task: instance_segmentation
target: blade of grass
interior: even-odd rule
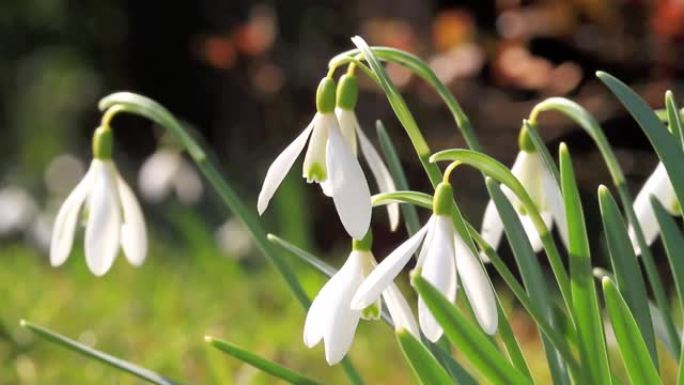
[[[681,116],[677,107],[674,96],[672,92],[668,90],[665,95],[665,102],[668,125],[671,132],[678,144],[684,147],[684,130],[682,126]]]
[[[298,385],[318,385],[320,383],[304,376],[290,369],[280,365],[226,341],[212,337],[206,335],[205,341],[214,347],[264,372],[281,379],[291,384]]]
[[[437,344],[430,344],[429,345],[434,356],[439,360],[442,365],[449,373],[452,378],[460,385],[477,385],[476,381],[469,372],[454,359],[450,352]]]
[[[553,305],[549,293],[549,288],[543,276],[542,270],[518,216],[510,203],[501,190],[497,182],[488,177],[486,183],[487,189],[496,207],[503,224],[505,233],[510,245],[526,290],[529,296],[530,301],[534,302],[535,306],[541,310],[546,321],[551,325],[555,324]],[[542,334],[542,340],[552,376],[555,384],[569,384],[569,379],[567,371],[558,352],[549,341],[547,337]]]
[[[20,320],[20,326],[29,330],[36,335],[50,342],[78,353],[86,357],[103,363],[153,384],[160,385],[180,385],[180,383],[173,381],[150,370],[113,356],[82,344],[69,338],[48,329],[25,320]]]
[[[517,384],[524,385],[532,383],[528,378],[511,364],[502,354],[491,341],[489,337],[476,325],[468,319],[435,288],[417,273],[412,276],[412,283],[423,300],[436,319],[443,328],[446,336],[460,351],[479,372],[493,384]]]
[[[589,246],[583,210],[577,186],[569,152],[566,145],[562,142],[559,149],[559,159],[562,191],[568,228],[570,276],[572,291],[573,311],[578,337],[580,356],[584,367],[588,369],[592,383],[601,384],[612,384],[608,360],[603,327],[592,271]]]
[[[452,379],[447,372],[425,346],[410,333],[403,329],[396,331],[397,339],[404,355],[414,373],[422,385],[439,385],[452,383]]]
[[[625,368],[630,379],[631,384],[636,385],[653,385],[662,384],[657,370],[650,357],[648,349],[641,335],[639,328],[626,303],[615,284],[610,278],[606,277],[602,280],[605,301],[609,316],[611,320],[620,352],[624,362]]]
[[[397,190],[409,190],[407,179],[393,143],[382,122],[379,120],[376,121],[376,129],[381,149],[388,167],[396,186]],[[418,215],[415,207],[408,205],[401,205],[401,210],[407,230],[409,235],[412,235],[419,230],[420,226]]]
[[[645,283],[627,231],[627,227],[621,215],[617,204],[610,192],[605,186],[600,186],[598,190],[598,197],[602,220],[605,231],[610,258],[618,287],[624,295],[625,300],[633,314],[646,342],[653,363],[657,365],[657,354],[654,330],[648,305],[648,296]]]
[[[532,375],[519,343],[514,334],[500,300],[497,295],[497,309],[499,321],[498,324],[498,333],[500,338],[503,343],[510,360],[514,367],[515,367],[529,379],[532,380]]]

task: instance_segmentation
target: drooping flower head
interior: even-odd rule
[[[131,189],[120,175],[112,159],[112,135],[110,127],[99,127],[95,132],[93,142],[94,159],[85,175],[63,203],[55,220],[50,248],[50,261],[53,266],[59,266],[66,261],[71,252],[76,229],[82,216],[85,220],[85,254],[88,267],[95,276],[102,276],[111,268],[120,247],[131,264],[138,266],[143,263],[147,252],[147,239],[145,222],[139,205]]]
[[[352,241],[352,250],[345,263],[335,275],[324,285],[311,304],[305,322],[303,338],[306,347],[314,347],[323,340],[326,359],[331,366],[342,360],[351,347],[358,323],[361,318],[373,320],[380,318],[381,310],[380,295],[367,306],[359,309],[352,309],[351,300],[360,285],[376,264],[371,248],[372,242],[370,232],[362,241]],[[407,330],[417,337],[419,334],[417,324],[405,299],[397,287],[392,284],[385,288],[382,294],[395,327]]]
[[[545,166],[542,158],[533,145],[525,127],[520,131],[519,142],[520,151],[511,169],[512,174],[517,178],[528,193],[539,211],[543,220],[550,230],[554,224],[558,227],[562,239],[567,247],[568,241],[567,226],[561,191],[553,175]],[[481,232],[484,239],[494,248],[498,248],[503,232],[503,224],[494,202],[490,200],[485,210]],[[501,190],[511,203],[516,211],[534,251],[539,252],[543,246],[539,235],[531,219],[520,201],[514,193],[504,185]],[[481,258],[487,262],[486,256],[481,252]]]
[[[358,156],[357,136],[360,146],[362,155],[374,178],[380,192],[385,193],[396,191],[396,187],[388,168],[368,137],[362,130],[357,118],[355,111],[356,104],[358,99],[358,85],[356,77],[352,72],[348,72],[341,77],[338,83],[335,113],[338,119],[341,131],[343,135],[351,147],[355,155]],[[387,206],[391,229],[394,230],[398,227],[399,221],[399,207],[398,203],[392,203]]]
[[[650,201],[651,196],[654,196],[671,215],[676,216],[681,216],[681,207],[676,195],[673,187],[664,165],[660,162],[646,181],[636,197],[633,207],[644,235],[645,239],[647,245],[651,245],[657,237],[660,231],[660,228]],[[630,225],[628,231],[636,256],[641,254],[641,249],[638,244],[634,228]]]
[[[310,183],[319,183],[333,199],[337,212],[346,231],[355,239],[361,239],[368,232],[371,216],[371,204],[369,187],[360,165],[350,145],[341,132],[335,112],[336,88],[335,82],[329,77],[325,77],[320,83],[317,91],[316,102],[317,112],[309,125],[278,156],[268,169],[257,203],[258,212],[262,214],[266,209],[270,200],[299,155],[308,143],[303,165],[303,177]]]
[[[464,290],[479,323],[485,332],[492,334],[497,330],[498,322],[495,296],[491,284],[481,263],[476,255],[459,233],[455,231],[451,215],[454,208],[451,185],[443,181],[436,189],[433,204],[433,214],[423,227],[391,253],[374,269],[360,286],[351,303],[353,309],[361,309],[371,304],[397,276],[422,244],[416,265],[416,271],[452,302],[456,299],[458,277],[460,277]],[[425,336],[431,341],[435,342],[443,335],[443,330],[420,297],[418,307],[420,328]]]

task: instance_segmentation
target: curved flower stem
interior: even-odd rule
[[[571,315],[572,301],[569,277],[561,259],[559,251],[549,229],[543,220],[536,205],[523,186],[507,167],[488,155],[475,151],[464,149],[452,149],[439,152],[430,157],[430,162],[445,161],[456,161],[474,167],[486,175],[507,186],[517,197],[525,209],[539,235],[560,290],[565,306]]]
[[[263,254],[275,267],[283,277],[292,292],[304,309],[308,309],[310,305],[310,300],[290,266],[285,262],[267,238],[267,234],[262,227],[251,210],[246,207],[233,188],[229,185],[198,143],[168,110],[153,100],[140,95],[128,92],[118,92],[107,96],[100,100],[99,105],[100,110],[104,111],[103,122],[109,124],[112,118],[119,113],[123,112],[144,117],[155,122],[168,130],[175,136],[188,152],[190,156],[226,205],[236,216],[240,218]],[[345,372],[353,384],[362,384],[363,382],[349,360],[345,359],[342,363]]]
[[[471,123],[456,99],[446,86],[436,75],[429,65],[419,58],[407,52],[393,48],[373,46],[375,47],[368,47],[375,56],[377,60],[396,63],[405,67],[428,83],[438,94],[443,100],[450,111],[457,125],[469,148],[474,150],[481,151],[481,147],[473,130]],[[342,53],[332,58],[329,63],[329,67],[335,67],[345,63],[353,61],[361,51],[358,49],[353,49]]]
[[[643,232],[633,207],[633,201],[626,184],[624,174],[610,145],[601,127],[591,114],[578,104],[562,97],[552,97],[537,104],[530,113],[529,120],[529,128],[537,130],[537,118],[544,111],[556,111],[560,112],[575,122],[586,131],[595,143],[601,154],[612,178],[623,206],[628,220],[634,229],[638,244],[642,252],[641,256],[651,288],[658,306],[664,314],[670,314],[670,305],[665,290],[650,249],[645,240]],[[681,343],[679,335],[671,317],[666,315],[664,319],[668,337],[678,352]]]

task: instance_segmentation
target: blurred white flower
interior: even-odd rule
[[[52,159],[45,172],[44,179],[49,193],[62,195],[68,193],[74,184],[78,182],[82,178],[85,171],[84,163],[79,159],[69,154],[62,154]]]
[[[121,177],[112,159],[94,158],[86,174],[66,199],[60,209],[55,220],[50,248],[50,261],[53,266],[59,266],[65,262],[71,251],[81,208],[85,204],[84,216],[86,221],[85,240],[85,253],[87,265],[95,276],[103,276],[112,265],[120,246],[131,264],[138,266],[143,263],[147,252],[147,239],[145,222],[139,205],[131,189]]]
[[[391,253],[372,271],[361,285],[351,301],[352,309],[361,309],[372,303],[390,285],[422,243],[416,266],[416,270],[451,302],[455,300],[457,289],[457,277],[460,276],[465,292],[480,325],[487,334],[494,334],[498,325],[496,301],[493,289],[482,264],[453,227],[452,219],[446,210],[439,208],[439,201],[445,202],[439,195],[451,198],[451,188],[444,183],[437,187],[434,213],[425,225],[416,233]],[[443,330],[420,297],[418,307],[420,328],[428,340],[435,342],[443,335]]]
[[[0,189],[0,236],[25,230],[30,224],[37,212],[37,207],[32,197],[26,191],[19,187],[15,186],[10,186]]]
[[[352,150],[340,131],[337,118],[334,113],[335,99],[335,85],[333,79],[325,78],[321,81],[317,95],[317,112],[312,121],[297,138],[283,150],[269,167],[258,198],[257,208],[260,215],[264,212],[275,192],[308,142],[303,168],[303,175],[309,183],[314,182],[320,183],[328,195],[332,196],[337,212],[347,233],[356,239],[361,239],[368,232],[371,218],[371,203],[369,187],[360,165]]]
[[[651,195],[655,197],[672,216],[681,216],[681,208],[664,165],[660,162],[649,177],[636,197],[633,207],[644,235],[645,240],[647,245],[651,245],[658,236],[660,229],[653,209],[650,200]],[[638,244],[634,228],[630,224],[628,231],[636,256],[641,255],[641,249]]]
[[[528,193],[537,207],[546,226],[551,229],[554,223],[558,226],[559,232],[567,248],[568,242],[568,235],[566,219],[562,195],[558,184],[553,176],[545,166],[540,154],[532,149],[521,149],[510,172],[517,178]],[[485,210],[481,233],[484,240],[494,248],[498,247],[504,230],[502,221],[494,203],[490,200]],[[504,185],[501,190],[511,203],[516,211],[534,251],[539,252],[544,246],[531,219],[515,194]],[[480,253],[480,257],[488,263],[488,259],[484,253]]]
[[[176,149],[162,147],[155,152],[143,163],[138,176],[138,182],[141,194],[148,202],[157,203],[165,199],[173,190],[182,203],[190,205],[198,202],[201,197],[203,190],[203,186],[201,180],[194,167],[185,159],[180,151]]]
[[[245,256],[251,249],[253,245],[253,242],[251,237],[239,219],[235,218],[229,218],[224,224],[219,227],[215,233],[215,237],[220,250],[226,255],[236,259],[239,259]]]
[[[351,300],[360,285],[369,272],[375,265],[375,258],[369,250],[353,250],[342,267],[323,287],[312,302],[307,315],[304,328],[304,342],[307,347],[314,347],[322,340],[325,346],[325,354],[328,364],[333,365],[341,361],[350,349],[359,320],[365,313],[373,318],[379,317],[381,307],[373,301],[368,305],[373,307],[367,310],[350,308]],[[395,328],[406,329],[415,336],[419,337],[418,327],[408,304],[399,289],[391,282],[382,292],[382,296],[386,303]]]

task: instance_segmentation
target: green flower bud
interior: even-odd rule
[[[353,110],[356,105],[358,97],[358,83],[355,75],[349,74],[343,74],[339,81],[339,84],[337,90],[337,107],[347,110]]]
[[[523,126],[520,131],[518,139],[519,149],[525,152],[532,153],[536,152],[536,148],[535,148],[526,126]]]
[[[101,126],[96,129],[93,137],[92,146],[93,154],[95,158],[100,159],[106,160],[112,158],[113,148],[113,135],[111,129],[108,127]]]
[[[316,105],[318,113],[330,113],[334,112],[336,96],[336,85],[333,79],[329,77],[326,77],[321,80],[317,89],[316,96]]]
[[[370,251],[372,247],[373,238],[371,229],[370,229],[366,235],[365,235],[363,239],[359,240],[353,239],[352,242],[352,250],[359,251]]]
[[[453,198],[453,190],[450,184],[445,182],[441,182],[436,188],[433,200],[433,213],[436,215],[445,215],[450,216],[452,212]]]

